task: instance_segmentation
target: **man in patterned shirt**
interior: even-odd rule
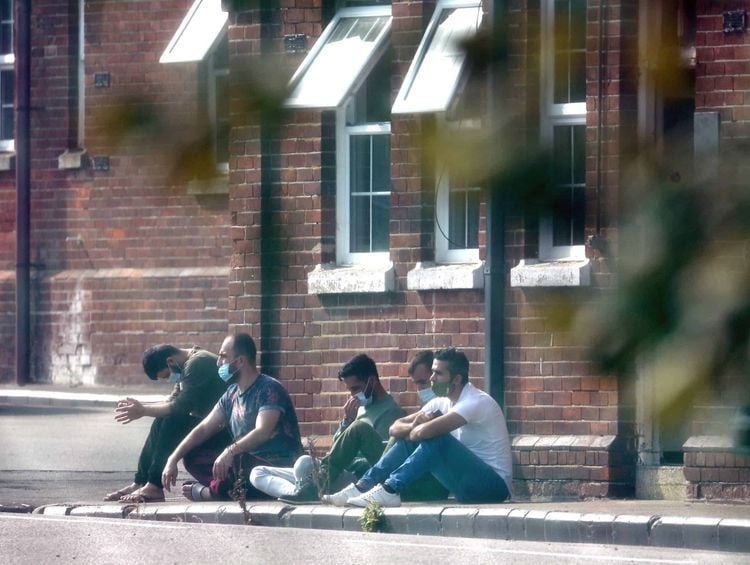
[[[302,450],[297,417],[289,394],[279,381],[258,371],[256,364],[257,351],[253,339],[246,332],[225,338],[219,353],[219,377],[223,380],[232,383],[208,416],[184,439],[168,459],[162,475],[162,482],[168,491],[175,484],[177,476],[177,463],[196,446],[206,441],[224,428],[230,428],[234,441],[217,457],[212,466],[199,476],[194,472],[198,482],[183,485],[183,494],[191,500],[213,500],[229,498],[238,474],[246,481],[250,470],[258,465],[288,466],[293,463]],[[248,499],[259,494],[252,486],[246,486]]]

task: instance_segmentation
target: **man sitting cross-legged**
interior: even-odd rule
[[[432,388],[439,397],[430,401],[417,413],[400,419],[391,426],[390,434],[399,439],[360,480],[331,495],[322,496],[322,501],[329,504],[365,507],[372,501],[386,507],[400,506],[402,492],[426,473],[430,473],[462,503],[501,502],[509,498],[512,472],[511,448],[504,416],[495,400],[469,383],[469,362],[464,353],[451,348],[437,352],[433,361]]]
[[[382,387],[375,362],[365,354],[359,354],[346,363],[337,376],[344,383],[350,394],[343,408],[344,416],[335,435],[331,450],[319,463],[320,475],[326,477],[324,481],[331,485],[346,484],[357,477],[378,460],[383,451],[390,425],[404,413],[392,396]],[[314,501],[318,499],[318,486],[313,476],[313,467],[317,465],[309,455],[302,455],[292,467],[279,467],[257,466],[250,474],[250,482],[255,488],[272,496],[292,502]]]
[[[232,383],[210,413],[177,447],[167,460],[162,475],[162,483],[167,491],[176,482],[178,462],[196,446],[201,444],[226,427],[230,429],[234,440],[204,472],[192,471],[198,482],[183,485],[183,495],[193,500],[229,499],[235,480],[258,464],[289,465],[298,457],[302,449],[296,413],[288,393],[279,381],[258,371],[256,364],[257,353],[255,343],[248,334],[239,333],[225,339],[219,354],[219,378]],[[244,495],[248,498],[261,494],[249,487]]]

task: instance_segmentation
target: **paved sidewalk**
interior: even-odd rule
[[[573,542],[675,547],[690,549],[750,552],[750,505],[708,503],[700,501],[680,501],[595,499],[583,501],[516,501],[499,505],[461,505],[448,502],[425,504],[409,503],[399,508],[385,509],[381,531],[396,533],[558,542]],[[61,516],[79,516],[237,524],[247,523],[246,517],[238,504],[230,502],[192,502],[173,494],[166,502],[132,505],[92,502],[43,506],[34,510],[38,514]],[[349,530],[358,531],[363,510],[315,505],[293,506],[274,501],[247,503],[249,524],[265,526]],[[154,395],[154,387],[76,389],[30,385],[25,387],[0,387],[0,403],[31,406],[110,407],[119,398],[129,395],[145,399],[158,399],[164,395]]]

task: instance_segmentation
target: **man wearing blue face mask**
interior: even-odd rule
[[[431,474],[462,503],[501,502],[509,498],[512,475],[511,447],[504,416],[497,402],[487,394],[474,387],[469,381],[469,361],[463,352],[451,348],[438,351],[434,357],[431,380],[431,387],[438,397],[430,401],[418,413],[399,419],[390,429],[390,435],[399,439],[358,481],[331,495],[322,497],[323,503],[364,507],[373,501],[385,507],[400,506],[402,493],[427,473]]]
[[[365,354],[358,354],[343,366],[338,375],[339,380],[345,385],[350,395],[343,407],[343,417],[335,434],[330,452],[318,463],[331,489],[336,489],[341,482],[345,484],[358,476],[378,459],[383,452],[390,425],[405,413],[396,401],[382,386],[375,362]],[[313,467],[317,465],[309,455],[303,455],[292,468],[262,466],[254,468],[250,476],[251,483],[258,489],[270,495],[291,502],[304,502],[317,500],[319,494],[312,476]]]
[[[302,451],[297,416],[289,394],[281,382],[259,371],[256,363],[257,349],[251,336],[245,333],[238,333],[225,339],[219,353],[219,378],[231,384],[205,419],[181,442],[167,460],[162,473],[162,481],[168,492],[176,482],[178,462],[193,450],[225,429],[230,429],[234,441],[202,472],[191,472],[199,481],[183,484],[182,494],[192,500],[214,500],[231,498],[237,477],[245,481],[250,470],[257,465],[291,465]],[[245,485],[245,496],[251,499],[260,493]]]
[[[145,416],[154,418],[149,434],[139,457],[137,471],[132,484],[106,495],[104,500],[126,502],[150,502],[164,500],[164,495],[161,473],[168,457],[173,450],[208,413],[226,389],[226,385],[217,376],[217,356],[197,347],[182,349],[170,344],[162,344],[149,348],[143,354],[143,370],[151,380],[167,380],[175,385],[172,394],[163,402],[143,403],[134,398],[128,398],[118,401],[115,412],[116,421],[125,424]],[[232,439],[225,433],[217,436],[208,444],[190,453],[184,462],[189,472],[199,467],[204,459],[213,459]]]

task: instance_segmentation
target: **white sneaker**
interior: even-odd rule
[[[354,483],[350,483],[348,486],[336,493],[328,495],[323,495],[321,498],[322,503],[342,507],[346,505],[347,501],[351,498],[356,497],[362,494],[355,486]]]
[[[395,493],[391,494],[386,491],[380,483],[367,492],[358,496],[348,499],[347,504],[352,506],[363,507],[367,507],[370,502],[375,502],[379,504],[383,507],[397,507],[401,506],[401,499],[399,494]]]

